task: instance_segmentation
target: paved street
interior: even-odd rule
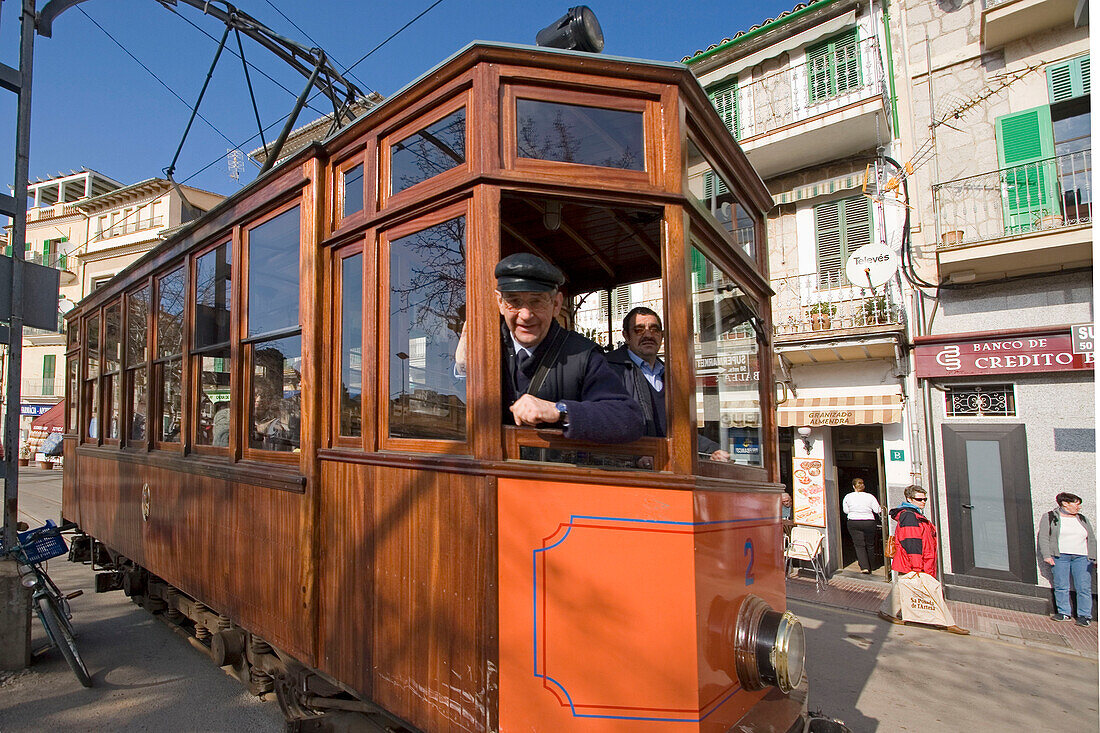
[[[1097,731],[1097,661],[1093,658],[989,638],[961,637],[930,629],[886,625],[873,616],[791,600],[790,606],[807,627],[812,708],[844,720],[857,733],[907,731]],[[46,653],[30,670],[12,675],[0,672],[0,731],[82,730],[141,731],[160,730],[167,726],[186,731],[279,731],[283,720],[274,700],[260,700],[248,695],[240,683],[222,673],[187,643],[119,593],[94,594],[90,570],[59,559],[50,564],[51,574],[65,590],[83,587],[86,594],[72,601],[78,641],[96,686],[84,690],[54,650]],[[29,523],[58,517],[61,474],[30,469],[21,483],[21,513]],[[37,620],[33,628],[36,649],[43,644]]]

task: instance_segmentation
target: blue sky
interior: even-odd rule
[[[171,161],[225,26],[191,6],[178,3],[175,15],[153,0],[90,0],[66,11],[54,24],[53,38],[38,38],[35,47],[30,169],[31,181],[86,166],[126,184],[158,176]],[[350,71],[353,83],[388,96],[473,40],[532,43],[536,32],[566,12],[569,2],[497,0],[444,0]],[[794,6],[795,2],[709,0],[650,2],[594,0],[589,4],[601,22],[606,41],[605,53],[674,62]],[[321,0],[238,0],[237,6],[281,34],[310,46],[319,44],[343,71],[436,1],[414,0],[409,3]],[[239,59],[232,34],[199,112],[212,124],[196,119],[176,167],[175,180],[227,195],[253,179],[257,168],[247,161],[239,182],[230,179],[225,155],[232,146],[248,151],[258,147],[255,119]],[[268,52],[242,35],[247,60],[279,83],[251,70],[261,118],[266,127],[288,113],[306,80]],[[15,94],[0,92],[0,185],[11,186],[14,151]],[[0,59],[12,66],[18,65],[18,0],[0,3]],[[319,104],[299,116],[299,125],[326,111]],[[278,133],[281,123],[266,133],[269,143]],[[170,90],[141,67],[139,61],[151,70]]]

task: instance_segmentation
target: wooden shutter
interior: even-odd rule
[[[830,51],[835,69],[836,87],[834,93],[839,95],[861,87],[861,74],[857,33],[854,27],[830,41],[832,47]]]
[[[813,103],[827,99],[831,95],[830,91],[834,86],[831,77],[835,72],[830,62],[829,53],[829,44],[826,42],[807,49],[807,77],[809,89],[809,103]]]
[[[1062,215],[1057,193],[1058,184],[1054,160],[1054,140],[1049,106],[1045,105],[1018,113],[1003,116],[995,119],[995,130],[1001,174],[1004,225],[1007,233],[1020,233],[1035,228],[1044,215]]]
[[[1049,99],[1052,104],[1090,94],[1090,57],[1086,55],[1065,62],[1048,67],[1047,72]]]
[[[809,89],[809,100],[811,104],[831,98],[862,86],[858,44],[857,28],[853,27],[834,37],[821,43],[807,48],[807,74]]]
[[[727,128],[736,139],[740,138],[738,83],[737,78],[724,82],[709,91],[709,95],[714,106]]]
[[[837,287],[842,283],[841,273],[850,254],[863,245],[871,242],[871,223],[869,202],[863,195],[821,204],[815,207],[815,228],[816,232],[819,288]]]

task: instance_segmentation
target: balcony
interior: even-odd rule
[[[1074,21],[1076,7],[1079,0],[985,0],[981,16],[981,44],[987,49],[995,49],[1013,41],[1037,34],[1045,30]]]
[[[760,175],[766,179],[784,172],[840,158],[878,145],[889,136],[889,99],[876,38],[869,38],[852,45],[839,48],[836,55],[785,68],[738,87],[739,143]]]
[[[29,397],[34,396],[63,398],[65,393],[65,383],[63,377],[41,379],[43,378],[24,378],[21,382],[21,395],[24,400]]]
[[[933,185],[934,202],[937,214],[939,277],[961,282],[1023,274],[1049,272],[1091,265],[1091,150],[1087,149],[1017,166],[987,172]]]
[[[771,284],[776,293],[773,299],[773,321],[775,325],[776,347],[793,363],[806,363],[894,357],[894,344],[899,333],[904,332],[906,319],[900,286],[894,280],[874,291],[851,285],[840,272],[821,272],[774,279]]]
[[[60,286],[70,285],[76,282],[75,265],[67,254],[63,254],[52,253],[48,255],[42,252],[26,252],[25,260],[32,263],[60,270],[59,278]]]

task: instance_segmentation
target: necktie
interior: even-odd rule
[[[530,376],[527,372],[530,364],[534,357],[527,352],[522,350],[517,352],[516,357],[516,379],[517,391],[521,394],[526,393],[530,383]]]

